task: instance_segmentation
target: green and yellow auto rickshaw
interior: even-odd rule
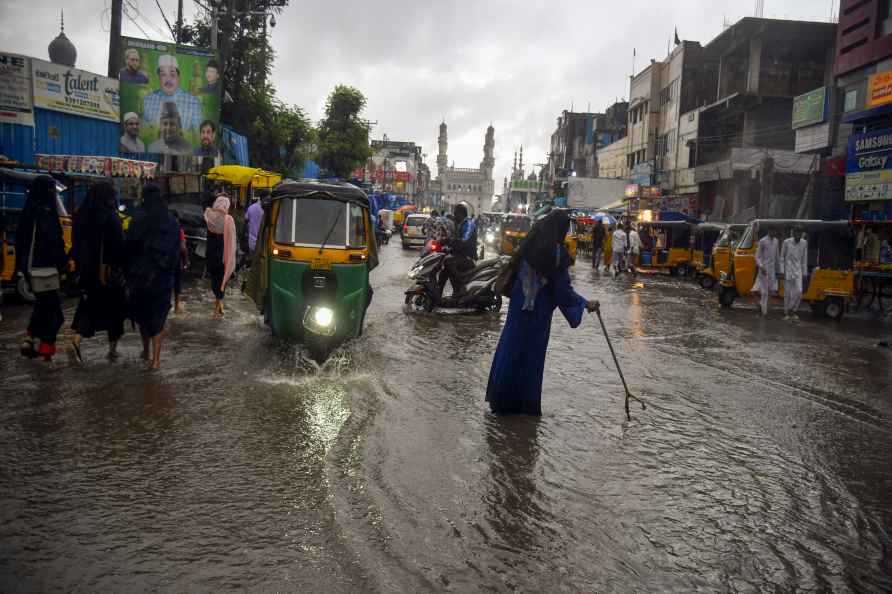
[[[361,335],[366,311],[372,296],[368,273],[379,264],[368,198],[364,192],[350,184],[287,180],[276,186],[264,204],[264,216],[246,290],[264,316],[274,335],[297,340],[303,343],[318,363],[324,362],[333,350],[349,339]]]

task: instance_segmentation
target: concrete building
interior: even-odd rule
[[[429,179],[429,171],[423,163],[422,147],[413,142],[389,140],[385,134],[382,140],[372,140],[370,144],[373,153],[366,163],[365,180],[372,182],[375,191],[399,195],[415,201],[425,189],[425,170]]]
[[[612,143],[626,134],[626,116],[628,104],[624,102],[619,102],[608,108],[606,113],[575,112],[564,110],[557,120],[557,126],[551,137],[547,177],[550,183],[560,178],[573,176],[594,177],[598,171],[597,150]]]
[[[794,153],[795,135],[791,126],[794,97],[824,85],[831,79],[836,25],[829,23],[743,18],[704,47],[707,60],[717,64],[717,85],[707,103],[697,114],[694,182],[698,185],[699,211],[710,220],[742,220],[757,217],[796,217],[812,176],[818,169],[818,157]]]
[[[834,95],[842,112],[841,124],[836,129],[832,151],[836,158],[825,169],[830,178],[828,182],[832,190],[838,188],[844,191],[844,206],[855,218],[872,219],[877,218],[892,219],[892,3],[884,1],[841,0],[834,67],[836,78]],[[844,183],[834,184],[839,178],[831,174],[844,175]]]
[[[461,202],[466,202],[473,208],[475,213],[490,211],[494,192],[493,170],[495,164],[494,155],[494,128],[491,124],[486,131],[483,149],[483,158],[478,168],[462,168],[448,165],[448,129],[445,120],[439,127],[437,166],[437,178],[434,189],[441,195],[443,207],[450,207]]]

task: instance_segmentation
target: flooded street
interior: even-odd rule
[[[230,294],[226,320],[211,322],[212,298],[203,283],[188,290],[185,314],[170,319],[160,373],[145,372],[137,333],[123,338],[120,363],[106,363],[104,337],[85,342],[85,367],[71,368],[63,355],[50,365],[18,358],[18,341],[29,311],[6,304],[0,336],[0,591],[144,592],[275,591],[773,592],[876,592],[892,590],[892,352],[875,345],[892,327],[875,319],[846,318],[839,324],[803,313],[799,324],[759,318],[751,305],[720,312],[715,296],[684,280],[648,275],[633,279],[601,277],[581,261],[572,272],[577,292],[598,299],[631,389],[648,402],[646,412],[633,405],[631,422],[624,421],[623,389],[595,316],[574,331],[556,314],[546,367],[542,418],[494,418],[483,400],[489,368],[507,308],[499,314],[409,313],[402,306],[407,272],[418,252],[402,252],[396,240],[383,249],[382,264],[372,275],[375,294],[363,337],[337,353],[321,370],[303,358],[299,347],[273,339],[248,300]],[[74,301],[66,306],[66,328],[73,317]]]

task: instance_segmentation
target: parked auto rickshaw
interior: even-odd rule
[[[641,261],[638,267],[641,270],[666,270],[673,276],[687,274],[692,258],[691,235],[696,225],[685,221],[648,221],[638,223],[638,233],[642,243]]]
[[[366,311],[371,299],[372,291],[369,284],[369,272],[379,264],[368,198],[360,189],[348,184],[288,180],[275,187],[264,205],[264,217],[246,287],[246,291],[263,314],[274,335],[297,340],[305,345],[313,359],[320,363],[324,362],[330,352],[348,339],[361,335]]]
[[[698,281],[702,288],[709,290],[713,289],[721,277],[722,273],[730,269],[732,254],[743,233],[747,228],[746,224],[725,225],[721,234],[713,245],[708,263],[704,263],[703,267],[698,267]],[[695,252],[694,259],[696,267],[697,254]]]
[[[575,218],[571,216],[570,221],[570,228],[565,239],[564,243],[570,257],[571,265],[575,265],[578,250],[579,232],[579,227]]]
[[[508,214],[503,222],[502,226],[500,246],[500,253],[503,255],[512,255],[526,236],[532,227],[532,218],[527,215],[517,214]]]
[[[254,191],[264,189],[271,189],[282,180],[281,174],[257,168],[253,168],[236,165],[221,165],[210,169],[205,175],[206,178],[224,186],[236,207],[245,208],[250,205],[251,196]]]
[[[722,307],[729,308],[737,297],[749,295],[755,282],[757,271],[755,259],[759,239],[770,229],[774,230],[779,244],[779,259],[783,240],[791,235],[792,229],[798,226],[805,230],[808,243],[807,275],[801,301],[808,303],[814,313],[836,319],[841,318],[845,312],[847,304],[854,294],[854,275],[853,270],[854,238],[851,224],[847,221],[796,220],[791,219],[777,220],[753,220],[748,226],[735,250],[731,270],[720,277],[719,300]],[[783,280],[778,283],[778,295],[782,297],[784,293]]]

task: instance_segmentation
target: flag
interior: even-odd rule
[[[681,41],[678,35],[677,26],[675,29],[675,34],[674,41],[675,45],[680,45],[681,43]]]

